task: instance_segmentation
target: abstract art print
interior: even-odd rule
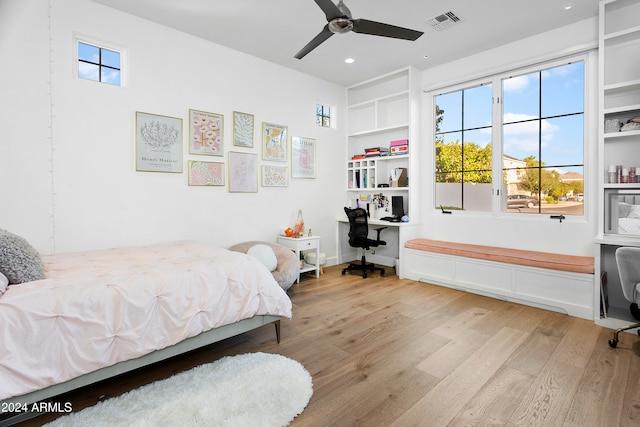
[[[190,131],[189,153],[203,155],[223,156],[223,133],[224,117],[220,114],[201,111],[189,109]]]
[[[288,186],[288,168],[283,166],[262,165],[262,185],[266,187],[284,187]]]
[[[292,178],[315,178],[315,139],[300,137],[292,137],[291,149],[292,153],[291,160]]]
[[[257,165],[257,154],[251,153],[233,152],[229,152],[229,160],[228,164],[229,174],[229,192],[244,192],[248,193],[257,192],[258,188]]]
[[[188,161],[188,186],[225,186],[224,171],[224,163],[218,162],[192,161]]]
[[[262,145],[263,143],[262,152],[263,152],[262,159],[270,161],[280,161],[284,162],[287,161],[287,126],[286,126],[263,122],[262,131]]]
[[[233,145],[248,148],[253,148],[254,124],[254,116],[250,114],[234,111],[233,114]]]
[[[182,173],[182,119],[178,118],[140,112],[136,112],[136,171]]]

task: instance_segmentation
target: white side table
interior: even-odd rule
[[[316,260],[320,260],[320,236],[302,237],[297,238],[281,236],[278,236],[278,242],[279,244],[288,248],[295,252],[298,259],[300,258],[300,252],[308,250],[315,249],[316,255]],[[304,263],[298,275],[297,283],[300,283],[300,274],[306,272],[316,270],[316,278],[319,278],[320,272],[320,266],[318,262],[317,265],[313,265]]]

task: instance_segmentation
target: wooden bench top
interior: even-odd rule
[[[407,241],[405,247],[418,250],[500,262],[570,272],[594,274],[594,257],[569,255],[543,252],[499,247],[451,242],[419,238]]]

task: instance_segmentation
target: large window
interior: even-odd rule
[[[440,94],[435,96],[435,206],[456,210],[517,213],[583,215],[584,189],[584,61],[580,60],[506,76],[495,76],[486,82]]]

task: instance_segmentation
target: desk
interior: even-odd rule
[[[387,245],[372,248],[372,253],[367,255],[367,261],[373,263],[390,267],[396,267],[396,263],[400,262],[400,269],[402,269],[402,262],[400,258],[405,242],[410,239],[418,237],[421,229],[419,222],[392,222],[376,219],[369,219],[368,224],[370,230],[371,238],[375,235],[373,229],[383,226],[389,227],[381,232],[381,240],[385,241]],[[336,246],[339,252],[338,259],[339,264],[353,261],[359,259],[358,250],[350,246],[348,242],[349,222],[346,216],[337,217],[338,225]],[[400,271],[395,271],[399,275]]]
[[[298,259],[300,259],[300,252],[308,250],[315,249],[317,262],[316,265],[312,265],[304,263],[301,268],[298,275],[297,283],[300,283],[300,274],[306,272],[316,270],[316,278],[319,278],[320,272],[320,262],[319,264],[320,256],[319,248],[320,242],[320,236],[302,237],[297,238],[281,236],[278,236],[278,243],[294,251]]]

